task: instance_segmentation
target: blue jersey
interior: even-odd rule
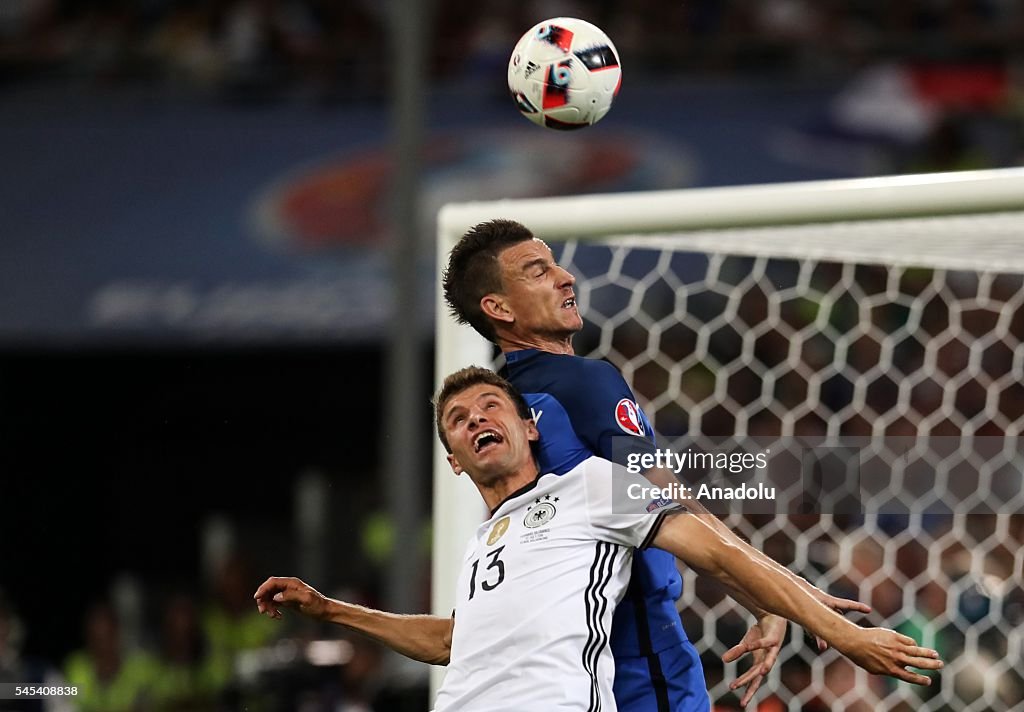
[[[628,452],[653,452],[655,448],[652,427],[635,401],[635,397],[615,367],[603,361],[530,349],[506,353],[502,375],[522,393],[530,406],[541,435],[538,455],[540,471],[563,474],[594,453],[612,461]],[[616,657],[648,655],[688,642],[674,603],[681,594],[682,583],[673,555],[658,549],[635,551],[631,584],[624,599],[615,612],[612,631],[612,650]],[[613,456],[613,438],[619,441]]]

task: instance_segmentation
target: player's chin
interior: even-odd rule
[[[569,308],[562,308],[557,318],[560,328],[566,331],[573,333],[580,331],[583,326],[583,320],[576,306]]]
[[[474,472],[477,473],[477,481],[483,484],[492,485],[506,475],[509,469],[505,460],[499,454],[492,457],[488,457],[476,458],[474,464]]]

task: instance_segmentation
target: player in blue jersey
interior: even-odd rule
[[[502,373],[527,398],[541,434],[539,459],[541,471],[562,474],[593,454],[615,461],[630,452],[654,452],[653,430],[624,379],[610,363],[574,356],[572,338],[584,326],[573,291],[574,277],[555,262],[550,249],[524,226],[509,220],[492,220],[470,229],[453,249],[443,277],[445,297],[457,321],[468,324],[501,349],[507,361]],[[682,628],[675,603],[681,594],[681,579],[672,556],[658,550],[646,550],[634,556],[631,586],[615,614],[612,643],[616,664],[615,695],[620,709],[629,712],[706,712],[710,706],[699,656]],[[746,689],[741,703],[747,703],[777,659],[787,624],[736,590],[732,597],[757,615],[757,622],[739,644],[727,652],[723,659],[729,662],[749,652],[754,654],[754,665],[731,686]],[[737,545],[753,553],[749,546],[697,503],[686,504]],[[817,598],[837,610],[870,611],[868,606],[813,590]],[[613,453],[613,439],[619,439],[619,451]]]

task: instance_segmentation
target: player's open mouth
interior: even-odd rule
[[[496,432],[492,430],[485,430],[477,435],[474,439],[474,452],[479,453],[486,448],[503,442],[503,438]]]
[[[568,309],[576,307],[576,300],[574,296],[570,298],[565,300],[562,304],[562,308]]]

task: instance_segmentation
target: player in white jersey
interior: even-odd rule
[[[612,689],[614,662],[608,645],[613,612],[628,586],[633,549],[651,543],[663,515],[679,506],[667,500],[633,503],[632,512],[613,507],[613,464],[593,456],[563,475],[541,475],[500,502],[488,520],[479,526],[464,558],[458,586],[450,664],[437,700],[437,709],[538,710],[615,710]],[[617,475],[650,486],[641,476],[620,471]],[[484,435],[485,448],[491,436]]]
[[[615,665],[607,645],[612,610],[624,591],[631,547],[649,544],[665,550],[775,613],[798,623],[868,671],[927,686],[929,678],[906,668],[941,669],[937,653],[892,630],[858,627],[828,607],[762,554],[748,556],[700,517],[680,515],[683,509],[667,500],[648,503],[638,512],[625,506],[615,494],[626,491],[625,473],[613,472],[611,463],[594,457],[562,476],[539,474],[532,449],[539,436],[524,399],[508,382],[486,369],[469,368],[447,377],[436,402],[438,430],[454,472],[470,476],[492,513],[470,542],[459,584],[457,608],[443,633],[430,616],[398,616],[329,599],[298,579],[271,577],[254,595],[260,612],[280,618],[282,605],[362,632],[415,659],[450,665],[438,696],[436,711],[495,712],[529,709],[615,712],[611,688]]]

